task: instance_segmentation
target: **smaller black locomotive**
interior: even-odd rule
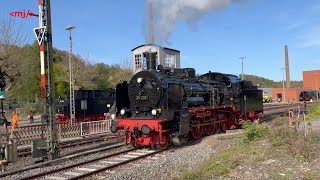
[[[75,117],[77,122],[90,121],[97,120],[101,120],[105,118],[104,113],[108,113],[110,109],[115,103],[115,89],[110,89],[103,90],[75,90],[74,94],[75,96]],[[66,99],[58,98],[57,103],[57,117],[59,123],[70,123],[70,102],[69,97]]]
[[[317,91],[302,91],[301,93],[300,91],[299,100],[302,101],[315,101],[317,97]],[[319,93],[318,96],[319,98]]]

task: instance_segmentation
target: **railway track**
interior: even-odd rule
[[[123,165],[157,154],[163,151],[158,150],[138,149],[130,148],[130,149],[125,150],[100,157],[86,161],[69,165],[65,167],[59,168],[54,169],[49,171],[43,172],[26,177],[21,179],[36,179],[34,178],[41,179],[81,179],[93,176],[101,172],[110,170]]]
[[[66,141],[62,142],[58,145],[59,149],[63,149],[72,147],[76,146],[80,146],[82,145],[95,143],[99,142],[108,141],[117,140],[118,136],[116,135],[111,134],[107,134],[105,135],[101,135],[97,136],[87,137],[82,139],[78,139]],[[26,146],[28,147],[24,147],[17,150],[19,151],[17,152],[19,157],[32,155],[31,154],[31,146]]]

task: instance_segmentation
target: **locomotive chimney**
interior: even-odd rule
[[[286,75],[286,87],[289,88],[290,86],[290,74],[289,67],[288,52],[288,47],[289,46],[285,45],[285,61]]]
[[[156,57],[157,53],[155,52],[145,52],[147,66],[147,70],[152,70],[150,69],[155,70],[156,70]]]

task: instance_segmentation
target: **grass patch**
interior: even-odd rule
[[[317,137],[316,132],[309,131],[308,135],[305,137],[303,131],[299,130],[297,126],[294,128],[288,128],[286,118],[277,118],[270,124],[258,124],[249,122],[245,122],[243,126],[244,130],[242,138],[242,142],[239,142],[239,145],[226,149],[224,149],[210,159],[191,170],[182,170],[179,179],[205,179],[228,178],[233,169],[240,167],[238,166],[245,167],[250,166],[254,168],[255,166],[264,165],[268,167],[264,162],[270,159],[275,159],[279,158],[286,162],[300,162],[304,164],[315,160],[316,155],[317,145],[319,145],[319,137]],[[292,179],[293,177],[291,170],[278,171],[280,169],[270,169],[266,168],[267,173],[271,175],[269,179]],[[301,172],[304,176],[305,179],[320,179],[319,175],[312,170],[305,172]],[[281,162],[281,165],[290,167],[291,165]],[[268,165],[273,167],[273,164]],[[294,168],[295,164],[291,167]]]
[[[293,179],[290,177],[290,173],[289,172],[283,173],[282,174],[279,170],[275,170],[271,175],[271,179],[274,180],[286,180]]]
[[[316,144],[317,144],[318,140],[314,133],[310,132],[305,138],[304,132],[299,130],[295,128],[288,128],[287,126],[283,126],[277,127],[277,121],[274,121],[273,127],[270,127],[270,133],[268,134],[268,138],[270,143],[273,147],[278,148],[282,147],[283,148],[292,156],[296,158],[302,159],[307,161],[311,161],[314,157]]]
[[[279,127],[279,126],[283,126],[283,125],[287,124],[287,122],[286,118],[280,117],[279,117],[274,120],[273,121],[274,126]]]
[[[230,148],[222,151],[218,154],[214,156],[208,161],[202,164],[197,168],[193,170],[190,172],[185,172],[181,175],[180,179],[206,179],[219,176],[220,177],[228,177],[229,174],[232,169],[234,169],[243,163],[245,159],[252,158],[257,158],[254,156],[261,156],[262,153],[263,152],[252,147],[250,147],[244,144],[242,144],[242,145]]]
[[[320,179],[320,177],[319,173],[318,173],[314,171],[310,171],[312,170],[308,171],[305,173],[305,179],[310,180],[316,180]]]

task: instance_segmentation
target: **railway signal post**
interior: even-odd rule
[[[50,0],[38,0],[39,10],[39,23],[40,27],[35,29],[39,29],[37,34],[36,30],[35,31],[40,48],[41,68],[41,84],[43,107],[43,112],[42,119],[46,122],[47,136],[47,140],[37,140],[32,142],[32,150],[33,148],[32,157],[47,157],[48,160],[59,158],[58,143],[56,125],[56,118],[55,116],[56,112],[55,93],[55,89],[53,75],[53,67],[52,38],[51,21],[51,17]],[[47,67],[47,86],[45,86],[45,67]]]

